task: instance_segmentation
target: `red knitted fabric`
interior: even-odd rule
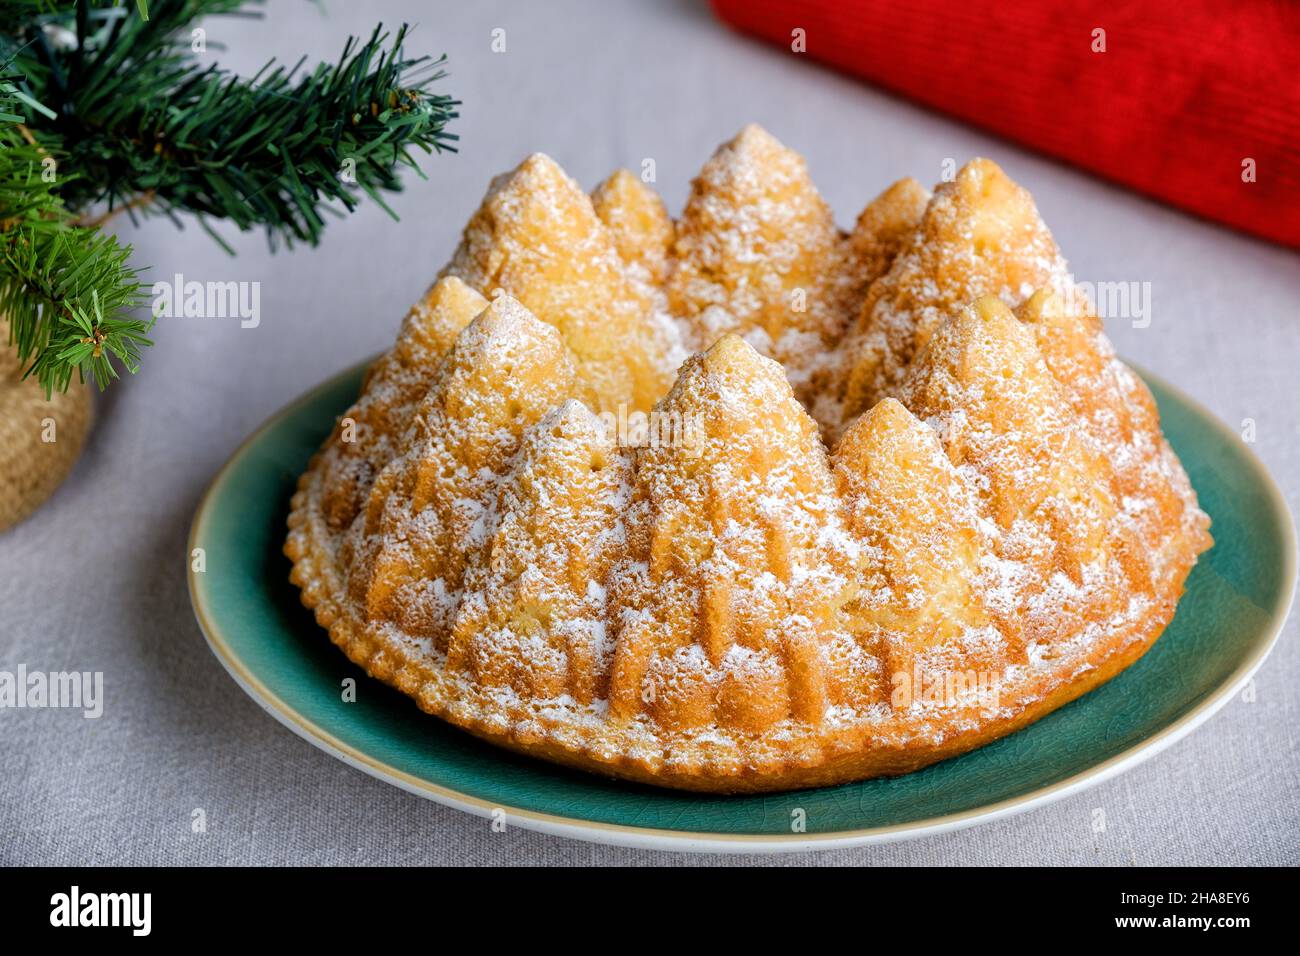
[[[1150,0],[1104,4],[1067,0],[1023,0],[1013,3],[984,0],[711,0],[722,20],[790,50],[801,28],[807,55],[1182,208],[1287,245],[1300,247],[1300,3],[1293,0]]]

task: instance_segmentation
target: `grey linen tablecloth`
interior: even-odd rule
[[[722,863],[750,859],[661,853],[591,845],[512,828],[493,834],[488,821],[425,801],[355,771],[286,731],[243,693],[208,652],[191,614],[186,588],[186,537],[191,516],[210,477],[247,433],[282,405],[342,367],[390,344],[401,316],[447,258],[491,177],[535,150],[547,151],[588,188],[615,168],[653,157],[669,209],[680,210],[692,176],[716,144],[754,120],[806,155],[818,186],[846,225],[882,187],[904,174],[936,182],[945,160],[989,155],[1032,191],[1080,280],[1150,282],[1151,324],[1112,321],[1108,330],[1121,352],[1193,394],[1233,427],[1254,418],[1259,452],[1293,503],[1300,491],[1300,256],[1184,216],[822,69],[727,32],[697,3],[431,4],[411,1],[358,4],[273,4],[264,22],[209,21],[208,40],[226,44],[223,63],[246,73],[271,56],[334,58],[348,33],[367,33],[376,19],[417,23],[410,48],[452,56],[447,89],[463,98],[462,153],[427,160],[428,183],[408,176],[409,190],[392,202],[403,221],[394,224],[374,204],[331,226],[321,247],[270,255],[261,235],[232,235],[239,257],[229,258],[195,227],[179,233],[164,220],[122,229],[151,275],[261,282],[261,324],[242,329],[237,320],[164,319],[138,377],[115,386],[98,404],[98,423],[73,477],[34,518],[0,537],[0,669],[99,670],[105,674],[105,712],[98,721],[60,710],[0,710],[0,863],[545,864]],[[1296,863],[1300,858],[1300,760],[1297,749],[1300,652],[1294,619],[1256,681],[1253,702],[1238,698],[1192,736],[1118,779],[1044,808],[986,826],[886,846],[773,858],[781,864],[1157,864]],[[207,833],[190,832],[193,809],[206,811]],[[490,51],[494,28],[505,30],[506,52]],[[1093,833],[1094,809],[1105,809],[1107,829]]]

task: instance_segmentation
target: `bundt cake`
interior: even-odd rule
[[[677,222],[640,178],[619,171],[588,197],[551,159],[538,153],[493,183],[448,266],[404,321],[395,347],[371,366],[360,394],[299,481],[286,548],[303,601],[353,662],[412,697],[422,709],[502,746],[587,770],[659,785],[712,792],[782,790],[908,772],[1010,733],[1107,680],[1141,656],[1171,619],[1189,569],[1212,540],[1185,473],[1162,435],[1150,392],[1115,355],[1027,194],[990,161],[975,159],[932,193],[905,179],[871,202],[848,234],[838,229],[799,156],[751,125],[707,161]]]

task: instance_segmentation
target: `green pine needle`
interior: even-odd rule
[[[271,61],[249,81],[193,61],[187,30],[197,13],[240,11],[244,4],[230,0],[154,0],[150,21],[120,17],[67,64],[67,85],[49,82],[39,98],[60,115],[51,128],[65,139],[72,164],[86,173],[64,198],[74,210],[105,202],[112,209],[145,192],[155,199],[143,212],[183,211],[232,221],[241,230],[264,227],[272,241],[318,243],[325,225],[320,207],[335,203],[351,211],[363,196],[402,189],[398,168],[416,166],[413,153],[453,150],[456,137],[445,129],[459,103],[448,96],[429,93],[429,85],[444,76],[444,59],[405,57],[406,25],[391,36],[378,26],[366,41],[349,40],[338,62],[304,70],[301,61],[290,69]],[[53,75],[59,56],[45,64]]]
[[[306,69],[269,63],[249,80],[197,63],[189,46],[193,21],[214,14],[248,15],[247,0],[137,0],[135,14],[115,0],[0,0],[0,315],[9,320],[9,342],[48,394],[68,387],[74,375],[103,387],[123,370],[136,371],[153,322],[130,317],[145,304],[139,270],[130,265],[131,248],[98,229],[91,208],[167,215],[190,213],[229,252],[210,224],[226,219],[242,230],[263,227],[272,243],[319,242],[329,214],[353,209],[366,195],[396,218],[381,194],[401,190],[400,169],[420,172],[414,154],[454,150],[457,137],[446,129],[459,102],[428,88],[444,76],[445,59],[405,56],[406,26],[391,36],[378,26],[366,41],[349,40],[338,61]]]
[[[44,175],[47,161],[55,158],[42,147],[28,143],[11,126],[0,128],[0,208],[6,212],[0,223],[0,314],[9,320],[8,345],[15,346],[28,375],[34,375],[46,393],[66,390],[74,375],[81,381],[93,380],[101,389],[118,374],[110,359],[115,359],[131,372],[138,368],[141,347],[151,344],[146,336],[151,324],[128,317],[144,300],[138,271],[130,266],[131,247],[122,245],[111,233],[78,227]]]

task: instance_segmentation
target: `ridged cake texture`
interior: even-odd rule
[[[667,786],[724,791],[787,789],[909,771],[1011,732],[1117,673],[1145,651],[1169,621],[1189,570],[1211,539],[1188,480],[1162,434],[1150,392],[1116,356],[1027,194],[989,160],[973,160],[932,192],[905,178],[871,201],[848,232],[839,230],[798,155],[751,125],[706,162],[679,221],[640,178],[620,170],[588,196],[550,158],[537,154],[494,182],[449,265],[403,323],[396,346],[371,367],[361,392],[299,482],[286,545],[304,601],[354,662],[415,698],[421,707],[496,743],[572,766]]]

